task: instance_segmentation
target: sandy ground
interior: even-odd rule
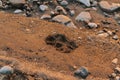
[[[113,73],[113,67],[114,67],[111,62],[115,57],[120,58],[119,52],[120,50],[119,45],[116,45],[116,43],[114,40],[101,38],[96,37],[95,32],[96,34],[95,30],[83,29],[74,29],[65,27],[65,26],[54,23],[43,21],[40,20],[36,18],[26,18],[22,16],[0,12],[0,19],[1,17],[0,24],[0,50],[1,50],[0,54],[1,60],[0,62],[2,66],[7,64],[6,60],[13,62],[8,64],[12,64],[15,62],[13,61],[19,61],[17,62],[19,65],[23,65],[23,69],[22,67],[20,67],[23,71],[30,72],[28,71],[34,72],[38,71],[42,71],[46,73],[50,71],[50,73],[46,75],[51,75],[58,78],[63,78],[64,75],[64,79],[60,79],[63,80],[74,80],[73,74],[76,69],[82,66],[86,66],[90,72],[91,74],[88,78],[88,80],[92,77],[96,78],[107,79],[109,74]],[[45,44],[45,38],[50,34],[54,34],[52,33],[57,33],[64,34],[69,38],[76,41],[78,43],[79,47],[75,50],[70,53],[62,53],[58,51],[53,47]],[[78,37],[81,37],[81,40],[78,39]],[[14,59],[12,61],[11,57],[12,58]],[[58,74],[60,75],[55,75]],[[98,79],[93,79],[96,80]]]

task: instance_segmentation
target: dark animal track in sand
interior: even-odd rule
[[[70,52],[78,47],[76,43],[73,41],[69,39],[63,34],[55,34],[47,36],[45,40],[46,44],[54,46],[56,49],[56,50],[60,51],[64,53],[70,53]]]

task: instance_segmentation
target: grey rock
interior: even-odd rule
[[[75,11],[74,10],[70,10],[70,15],[73,16],[75,15]]]
[[[58,15],[52,18],[54,19],[51,20],[64,24],[70,22],[72,20],[68,17],[63,15]]]
[[[14,69],[9,66],[3,66],[0,70],[0,74],[12,74],[14,70],[12,70]]]
[[[113,12],[118,9],[120,8],[120,4],[114,3],[111,4],[111,5],[106,1],[103,1],[99,2],[99,4],[100,8],[106,12]]]
[[[114,18],[117,20],[120,20],[120,14],[115,14]]]
[[[116,35],[114,35],[113,38],[114,40],[118,40],[120,38]]]
[[[77,28],[75,27],[77,26],[75,26],[70,18],[66,16],[62,15],[58,15],[54,17],[53,16],[52,21],[53,21],[66,25],[69,27]]]
[[[62,13],[66,15],[67,13],[65,9],[61,6],[57,6],[55,9],[56,12],[60,11],[64,12]]]
[[[113,16],[105,12],[103,12],[104,16],[107,17],[111,17]]]
[[[120,26],[120,20],[116,22],[119,24]]]
[[[82,21],[89,22],[92,18],[89,12],[82,12],[74,19],[77,21]]]
[[[84,79],[89,75],[88,69],[84,67],[81,67],[81,68],[75,71],[74,74],[75,76],[80,77]]]
[[[4,75],[0,74],[0,80],[9,80],[7,76],[8,75]]]
[[[88,25],[90,28],[97,28],[99,26],[95,23],[89,22]]]
[[[44,11],[48,10],[48,6],[46,5],[40,5],[39,8],[40,10],[44,12]]]
[[[56,0],[60,2],[63,0]]]
[[[3,2],[0,0],[0,8],[3,8]]]
[[[98,2],[94,0],[95,1],[93,1],[91,6],[97,6]]]
[[[104,32],[105,33],[101,33],[97,35],[97,36],[101,38],[105,38],[109,36],[109,34]]]
[[[77,28],[73,22],[72,21],[68,23],[65,25],[72,28]]]
[[[59,3],[63,6],[67,6],[68,4],[69,3],[65,0],[64,0]]]
[[[24,0],[9,0],[10,3],[15,4],[25,4],[27,2]]]
[[[88,7],[90,7],[91,6],[90,1],[91,0],[76,0],[79,2],[83,4]]]

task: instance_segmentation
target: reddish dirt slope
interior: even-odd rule
[[[91,74],[92,75],[88,76],[88,80],[92,77],[97,78],[102,78],[98,80],[106,79],[108,75],[112,73],[113,69],[113,67],[111,61],[116,57],[120,58],[119,55],[120,57],[119,50],[120,52],[119,46],[113,43],[113,41],[110,42],[108,39],[100,38],[96,37],[95,32],[94,30],[82,29],[74,29],[65,27],[65,26],[54,23],[43,21],[40,20],[36,18],[26,18],[18,15],[3,13],[5,12],[1,12],[0,15],[0,48],[1,52],[0,53],[1,61],[1,65],[5,65],[8,64],[3,61],[7,61],[5,60],[12,61],[13,64],[15,62],[13,61],[18,61],[17,63],[22,66],[20,69],[29,73],[30,72],[42,71],[48,75],[53,76],[59,78],[63,78],[59,80],[76,80],[73,76],[73,72],[78,68],[82,66],[86,66],[91,73]],[[50,34],[54,34],[52,33],[56,33],[65,34],[69,39],[74,40],[78,43],[79,47],[75,50],[70,53],[62,53],[58,51],[53,47],[46,44],[44,40]],[[78,37],[82,37],[79,41]],[[93,79],[96,80],[98,79]]]

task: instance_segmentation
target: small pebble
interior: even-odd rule
[[[112,63],[117,64],[118,63],[118,59],[116,58],[112,60]]]
[[[120,80],[120,77],[118,76],[117,75],[115,80]]]
[[[117,74],[113,73],[110,75],[114,78],[117,76],[115,75]]]
[[[114,35],[113,38],[114,40],[118,40],[120,38],[116,35]]]
[[[118,67],[116,67],[115,70],[116,73],[120,73],[120,68]]]
[[[75,71],[74,75],[78,77],[80,77],[84,79],[89,75],[88,69],[84,67],[83,67],[79,68],[79,69]]]

